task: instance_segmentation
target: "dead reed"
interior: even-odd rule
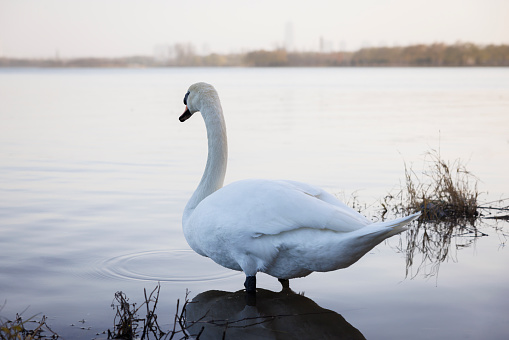
[[[186,309],[189,302],[188,297],[189,293],[187,290],[184,304],[180,308],[180,302],[178,299],[174,319],[173,329],[165,331],[159,325],[156,310],[159,298],[160,284],[158,284],[148,296],[145,288],[144,295],[145,301],[140,305],[136,307],[136,303],[130,303],[125,293],[120,291],[115,294],[115,300],[112,304],[112,307],[116,308],[116,314],[114,320],[114,327],[113,331],[108,329],[108,339],[124,339],[128,340],[135,339],[151,339],[161,340],[166,339],[170,340],[177,336],[181,339],[190,339],[191,337],[187,330],[189,326],[185,325]],[[144,306],[146,315],[143,319],[138,315]],[[193,339],[199,339],[201,332],[197,335],[193,335]]]
[[[59,339],[59,335],[53,332],[46,322],[46,317],[44,316],[38,321],[36,321],[34,316],[24,320],[21,314],[16,314],[16,317],[12,320],[0,318],[0,340],[30,340],[53,339]],[[0,311],[4,308],[2,307],[0,307]]]
[[[158,323],[155,311],[159,297],[160,285],[158,284],[154,290],[147,296],[146,288],[144,292],[145,301],[140,305],[136,307],[136,303],[130,303],[125,293],[120,291],[115,293],[115,299],[118,304],[112,303],[112,307],[116,308],[116,314],[114,320],[115,327],[113,331],[108,330],[108,339],[133,339],[138,338],[142,339],[149,338],[151,333],[157,340],[166,334],[161,329]],[[138,314],[144,305],[146,310],[146,314],[145,318],[141,318]]]
[[[479,215],[479,203],[478,178],[468,171],[464,163],[460,160],[449,162],[441,158],[440,151],[432,150],[424,155],[424,168],[420,171],[416,171],[405,163],[405,181],[397,195],[388,194],[381,203],[383,208],[382,219],[389,210],[392,214],[399,215],[420,211],[422,214],[417,223],[412,225],[400,240],[399,250],[406,254],[406,276],[414,277],[420,273],[426,277],[437,276],[441,262],[455,257],[456,250],[471,246],[478,237],[488,236],[477,228],[476,220]]]
[[[406,181],[403,194],[403,205],[407,210],[416,211],[422,211],[424,220],[440,220],[464,218],[471,219],[475,219],[478,215],[478,204],[479,192],[477,186],[478,179],[466,169],[465,165],[459,160],[457,160],[451,163],[442,159],[439,152],[433,150],[425,155],[426,168],[419,174],[405,164],[405,179]]]

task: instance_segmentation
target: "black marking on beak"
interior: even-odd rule
[[[180,122],[183,122],[190,118],[192,115],[192,114],[187,107],[187,105],[186,104],[186,108],[184,112],[179,118]],[[187,98],[187,94],[186,97],[184,100]]]

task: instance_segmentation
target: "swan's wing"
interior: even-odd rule
[[[209,212],[208,216],[214,219],[214,223],[238,229],[242,229],[253,237],[259,237],[265,235],[274,235],[302,228],[325,229],[341,232],[351,232],[372,223],[366,218],[342,203],[333,196],[319,188],[298,182],[288,181],[245,180],[243,181],[235,182],[217,191],[202,201],[196,209],[205,208]]]
[[[362,215],[339,200],[334,196],[320,188],[305,183],[285,180],[286,181],[276,181],[287,188],[288,192],[288,197],[293,197],[293,200],[287,199],[280,211],[287,210],[293,217],[293,221],[304,227],[308,227],[322,229],[328,229],[341,232],[349,232],[363,227],[372,222]]]
[[[286,183],[290,185],[294,188],[323,201],[338,207],[342,209],[345,209],[355,214],[359,218],[364,221],[368,223],[373,223],[366,218],[366,217],[355,211],[351,208],[339,200],[333,195],[322,189],[321,188],[304,183],[295,181],[287,180],[282,181],[277,181],[279,182]]]

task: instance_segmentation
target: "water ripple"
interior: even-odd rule
[[[122,255],[101,261],[96,264],[93,276],[104,278],[116,278],[132,280],[169,282],[200,281],[205,281],[216,280],[239,275],[239,272],[234,271],[221,267],[213,262],[209,259],[202,257],[191,250],[156,250]]]

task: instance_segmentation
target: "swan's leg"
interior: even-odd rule
[[[290,289],[289,284],[289,279],[278,279],[278,280],[281,284],[282,285],[282,289],[285,290]]]
[[[256,276],[246,276],[246,279],[244,285],[246,289],[246,292],[249,293],[253,294],[256,293]]]
[[[239,257],[239,264],[242,270],[246,274],[246,279],[244,284],[247,293],[252,293],[252,294],[256,293],[256,275],[258,267],[256,260],[251,254],[246,253]]]

